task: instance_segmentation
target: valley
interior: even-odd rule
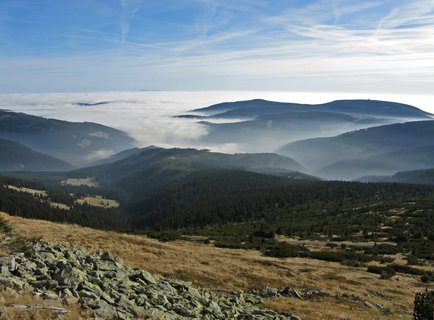
[[[0,262],[0,320],[434,320],[434,0],[391,1],[387,0],[302,0],[298,1],[246,0],[183,0],[179,1],[107,0],[56,1],[52,0],[0,0]]]
[[[338,319],[345,316],[360,319],[408,319],[412,312],[415,294],[425,288],[432,290],[434,281],[434,181],[431,176],[434,134],[434,122],[429,114],[408,105],[369,100],[337,101],[320,105],[302,105],[253,100],[216,105],[193,111],[198,121],[237,117],[260,123],[255,129],[244,127],[244,121],[212,126],[226,126],[221,135],[209,130],[206,143],[239,143],[234,130],[254,141],[260,153],[223,153],[208,149],[152,146],[140,148],[132,145],[134,139],[121,132],[94,124],[69,123],[12,113],[2,117],[3,121],[12,121],[14,130],[31,136],[42,130],[60,130],[59,136],[78,130],[92,142],[78,145],[81,151],[74,156],[45,149],[46,155],[33,151],[38,145],[17,137],[0,145],[9,158],[0,158],[0,211],[5,212],[1,217],[13,230],[14,255],[24,250],[36,250],[45,245],[56,254],[56,245],[66,246],[59,254],[67,256],[73,248],[82,248],[97,255],[90,257],[98,265],[103,258],[98,252],[107,251],[125,261],[119,272],[138,267],[158,275],[182,280],[221,296],[216,300],[224,306],[234,300],[241,313],[267,312],[291,319]],[[86,285],[73,295],[77,300],[68,314],[76,318],[87,312],[127,312],[125,319],[136,318],[144,302],[135,295],[131,296],[134,306],[119,298],[118,283],[112,298],[102,299],[101,288],[89,293],[91,286]],[[29,162],[25,167],[10,167],[12,157],[19,157],[23,149]],[[88,156],[113,143],[110,154],[103,152],[98,159]],[[315,137],[295,137],[292,133],[302,127]],[[168,305],[159,310],[171,315],[185,312]],[[137,282],[132,272],[127,287],[137,293]],[[337,129],[324,134],[311,130],[310,126]],[[170,292],[178,280],[161,280]],[[253,304],[241,302],[240,294],[246,294],[254,300]],[[8,266],[15,280],[21,281],[23,275]],[[55,148],[58,142],[42,137],[38,139]],[[206,302],[197,309],[213,314]],[[63,142],[67,146],[78,142],[70,137]],[[89,269],[88,281],[98,281]],[[343,126],[336,124],[336,118],[347,121]],[[4,288],[13,302],[14,292]],[[11,246],[6,244],[2,250],[4,256]],[[189,295],[183,302],[189,304],[194,297]],[[56,308],[63,293],[56,294]],[[274,123],[265,129],[263,121]],[[97,127],[103,131],[97,134],[93,131]],[[84,309],[74,309],[78,302]],[[55,275],[57,269],[53,267],[49,270]],[[2,284],[11,284],[8,277]],[[88,263],[83,259],[80,268]],[[70,165],[55,156],[74,164]]]

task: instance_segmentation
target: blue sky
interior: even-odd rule
[[[359,92],[431,94],[434,87],[434,0],[310,0],[106,0],[0,0],[0,92],[35,92],[122,90],[254,90]]]

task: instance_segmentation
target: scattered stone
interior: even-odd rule
[[[55,307],[38,306],[29,304],[14,304],[10,306],[10,307],[17,310],[20,310],[32,312],[36,311],[38,312],[45,311],[49,311],[54,314],[66,314],[70,312],[67,309]]]
[[[1,276],[0,279],[0,284],[4,285],[6,287],[17,290],[22,290],[25,286],[25,282],[15,277],[11,276],[12,277],[7,277]]]
[[[187,319],[253,319],[257,320],[278,319],[301,320],[290,313],[281,314],[259,306],[264,300],[284,295],[292,296],[299,299],[304,298],[295,289],[287,288],[282,290],[267,288],[246,293],[218,294],[194,287],[191,283],[162,277],[140,269],[131,269],[109,253],[93,254],[80,249],[67,249],[62,246],[35,241],[29,246],[31,253],[26,257],[18,253],[0,259],[0,284],[16,290],[22,290],[26,288],[45,299],[63,301],[66,305],[79,304],[93,313],[95,319],[166,319],[170,320]],[[22,305],[17,305],[17,308],[30,311],[41,311],[50,309],[51,313],[64,314],[67,309]]]
[[[303,300],[303,298],[295,289],[288,287],[280,291],[279,293],[284,296],[290,296],[298,299]]]

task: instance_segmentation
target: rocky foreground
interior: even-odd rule
[[[300,318],[291,314],[279,314],[272,310],[262,308],[258,306],[263,302],[263,295],[256,293],[218,294],[202,289],[193,287],[190,283],[151,274],[145,270],[128,267],[120,260],[109,253],[93,254],[81,249],[68,249],[59,245],[33,241],[28,243],[21,251],[0,258],[0,284],[18,291],[25,290],[48,299],[60,299],[66,304],[78,303],[83,307],[91,310],[94,319],[254,319],[285,319],[296,320]],[[63,310],[52,309],[54,313],[62,314]],[[33,306],[18,306],[24,308]]]

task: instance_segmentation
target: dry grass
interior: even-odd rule
[[[376,310],[370,309],[357,303],[349,301],[344,301],[334,298],[328,297],[310,301],[295,301],[294,299],[281,297],[281,298],[274,299],[264,303],[264,306],[280,312],[289,311],[299,316],[303,319],[320,319],[335,320],[345,316],[351,319],[365,320],[398,319],[393,317],[383,315]]]
[[[48,202],[51,207],[65,210],[70,210],[70,207],[67,205],[63,203],[59,203],[48,201],[50,202]]]
[[[106,208],[115,208],[119,207],[119,202],[116,201],[111,199],[106,199],[101,196],[96,195],[98,196],[90,196],[79,199],[75,201],[78,204],[82,204],[80,205],[87,204],[93,206],[101,207]]]
[[[63,186],[64,185],[81,186],[83,185],[91,187],[97,187],[98,185],[98,183],[91,178],[76,179],[72,178],[62,181]]]
[[[65,320],[75,320],[89,318],[90,315],[88,311],[82,309],[77,305],[64,306],[59,300],[45,300],[39,297],[31,295],[30,293],[24,292],[18,293],[10,289],[0,286],[0,320],[14,320],[18,319],[27,320],[35,320],[58,319],[60,318],[48,310],[42,311],[34,311],[32,312],[20,310],[13,307],[14,304],[26,304],[43,307],[58,307],[67,309],[70,312],[61,316],[60,319]]]
[[[390,309],[393,319],[410,319],[413,304],[414,294],[424,288],[417,277],[399,274],[390,280],[380,280],[378,275],[367,273],[365,269],[343,266],[337,263],[299,258],[280,259],[262,256],[258,251],[215,248],[209,245],[185,241],[179,241],[164,243],[143,236],[122,234],[91,229],[73,225],[26,219],[4,215],[19,235],[39,237],[46,241],[55,242],[72,247],[82,247],[92,251],[109,251],[122,258],[131,266],[141,267],[151,271],[193,282],[197,285],[214,290],[246,290],[254,288],[291,286],[295,288],[316,287],[334,294],[358,295],[362,300],[381,304]],[[297,310],[303,319],[329,319],[325,316],[314,317],[310,315],[316,308],[322,312],[329,308],[331,316],[346,311],[345,315],[353,319],[384,319],[381,312],[362,305],[356,305],[349,300],[335,301],[331,298],[320,302],[304,301],[293,299],[286,299],[271,301],[266,304],[276,309],[286,307],[291,310]],[[379,292],[384,293],[384,298],[372,293]]]

